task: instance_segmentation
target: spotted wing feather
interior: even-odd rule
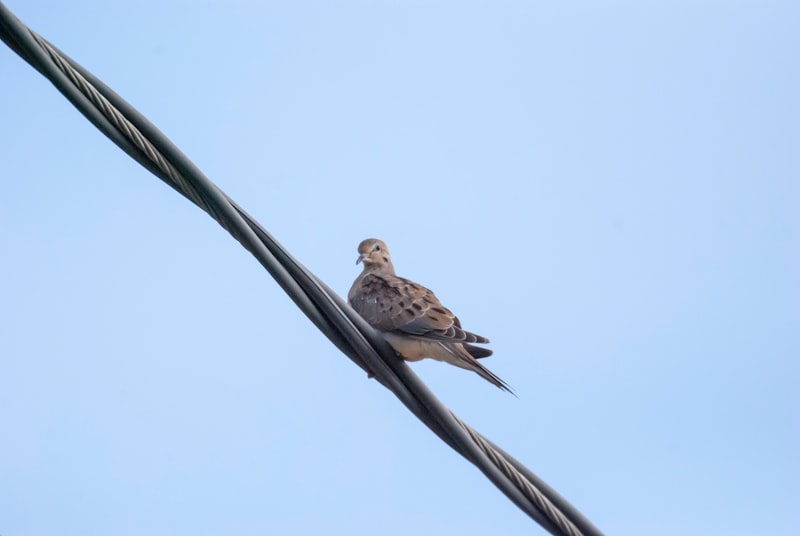
[[[371,326],[383,331],[396,331],[422,338],[465,343],[489,343],[488,339],[463,330],[457,317],[448,309],[441,304],[432,291],[411,281],[395,276],[388,277],[374,274],[366,274],[349,295],[350,304]]]

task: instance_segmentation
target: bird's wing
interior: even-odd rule
[[[372,274],[367,274],[355,282],[349,296],[350,304],[371,326],[383,331],[394,331],[416,337],[455,342],[472,343],[489,343],[488,339],[463,330],[457,317],[448,309],[441,304],[432,291],[418,284],[400,277]]]

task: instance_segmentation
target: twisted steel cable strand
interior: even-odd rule
[[[91,74],[21,22],[0,2],[0,37],[18,54],[46,77],[102,132],[133,158],[200,208],[204,210],[255,256],[302,311],[339,349],[391,391],[425,424],[445,442],[475,465],[507,496],[542,527],[553,534],[592,536],[602,534],[570,504],[520,463],[468,426],[436,399],[421,381],[394,353],[380,334],[365,322],[337,295],[292,257],[268,232],[209,180],[159,131],[126,102]]]

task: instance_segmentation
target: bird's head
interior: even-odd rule
[[[384,242],[378,239],[371,238],[362,241],[358,247],[359,256],[355,264],[363,263],[365,270],[371,270],[380,269],[386,267],[393,269],[389,251]]]

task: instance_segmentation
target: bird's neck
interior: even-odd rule
[[[387,275],[394,276],[395,272],[394,268],[391,262],[389,262],[370,264],[364,266],[363,275],[371,274],[378,275]]]

